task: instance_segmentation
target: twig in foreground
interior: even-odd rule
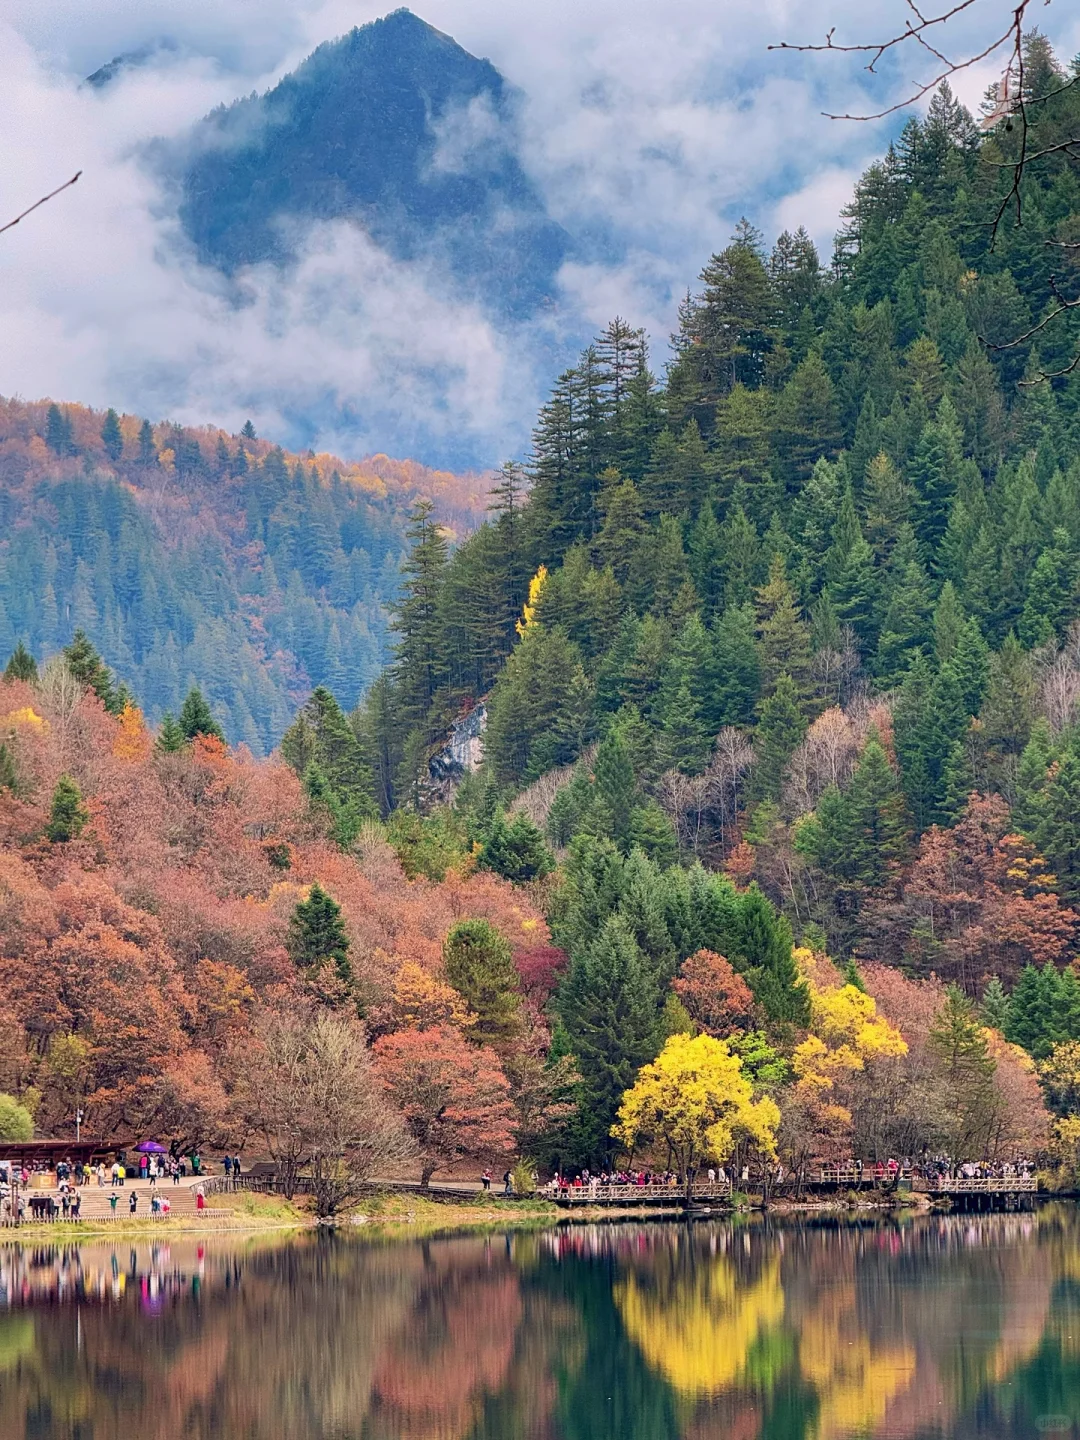
[[[83,173],[80,169],[75,175],[48,194],[41,198],[6,224],[0,226],[0,234],[12,228],[28,215],[66,189],[74,185]]]

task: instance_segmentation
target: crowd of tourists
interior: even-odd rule
[[[132,1182],[139,1180],[149,1191],[142,1213],[148,1208],[151,1219],[168,1216],[173,1204],[158,1188],[159,1182],[169,1182],[176,1188],[190,1176],[197,1182],[204,1172],[202,1158],[196,1151],[188,1155],[168,1154],[159,1146],[130,1161],[123,1150],[111,1161],[73,1161],[67,1157],[56,1162],[54,1170],[40,1160],[32,1165],[0,1160],[0,1224],[10,1225],[32,1220],[79,1220],[82,1216],[84,1190],[90,1186],[109,1190],[108,1213],[115,1217],[120,1211],[120,1192],[126,1191],[126,1212],[131,1218],[140,1214],[140,1192]],[[240,1155],[225,1155],[221,1169],[227,1178],[238,1179],[241,1173]],[[197,1210],[205,1209],[205,1189],[196,1182],[195,1197]]]

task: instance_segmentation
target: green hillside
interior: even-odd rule
[[[408,502],[418,493],[437,494],[443,518],[465,525],[483,499],[457,478],[381,457],[353,466],[329,456],[291,455],[253,436],[151,423],[75,406],[0,400],[0,651],[22,641],[40,660],[68,643],[77,628],[86,633],[153,718],[177,709],[193,682],[205,689],[229,739],[263,753],[274,745],[313,684],[327,683],[353,705],[387,659],[385,604],[396,592]]]
[[[376,792],[387,810],[424,801],[428,756],[461,708],[487,696],[486,762],[458,803],[482,836],[496,811],[548,772],[599,753],[526,794],[523,804],[559,849],[586,834],[667,862],[699,858],[758,880],[801,928],[820,925],[841,948],[871,941],[928,827],[958,822],[973,790],[1000,798],[1005,820],[1040,846],[1066,900],[1080,899],[1080,841],[1071,819],[1080,790],[1080,742],[1073,727],[1080,672],[1074,623],[1080,578],[1080,375],[1069,367],[1080,340],[1075,316],[1067,314],[1021,343],[1010,344],[1056,307],[1049,281],[1075,289],[1080,193],[1076,163],[1060,151],[1028,167],[1022,184],[1023,226],[1008,209],[995,236],[992,220],[1008,190],[1018,138],[1005,123],[985,133],[945,89],[858,184],[828,266],[801,230],[768,247],[748,222],[707,263],[684,305],[664,379],[651,374],[644,335],[617,319],[558,381],[539,416],[528,470],[507,468],[493,519],[452,554],[427,516],[416,513],[397,626],[397,657],[362,716]],[[1027,55],[1035,150],[1077,130],[1080,100],[1042,38],[1033,36]]]

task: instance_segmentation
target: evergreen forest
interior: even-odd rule
[[[739,1163],[776,1160],[801,1173],[811,1157],[943,1154],[950,1161],[1052,1155],[1074,1185],[1080,1162],[1080,332],[1073,309],[1080,185],[1063,140],[1080,128],[1080,90],[1038,34],[1025,42],[1034,154],[1019,183],[1022,225],[1008,205],[1018,138],[1003,119],[976,121],[944,87],[858,184],[827,263],[801,230],[767,243],[745,220],[687,293],[663,376],[653,373],[645,334],[616,318],[555,385],[537,420],[531,457],[497,473],[484,523],[459,544],[423,487],[405,522],[403,562],[390,612],[392,661],[379,673],[351,647],[394,582],[399,533],[353,477],[245,438],[193,436],[187,461],[167,431],[94,416],[93,454],[65,408],[21,408],[25,454],[55,457],[46,483],[30,462],[3,502],[42,552],[39,573],[8,543],[0,595],[12,653],[0,690],[0,976],[17,1044],[0,1070],[0,1088],[59,1124],[70,1100],[62,1065],[70,1036],[91,1045],[86,1105],[133,1132],[167,1122],[193,1136],[227,1136],[244,1122],[244,1067],[305,1006],[347,1015],[416,1144],[421,1176],[514,1153],[544,1167],[617,1164],[629,1091],[703,1039],[742,1097]],[[260,762],[226,740],[274,737],[282,711],[253,705],[240,643],[294,669],[275,695],[304,698],[274,757]],[[199,607],[224,612],[216,525],[223,513],[206,492],[244,498],[228,533],[238,626],[216,630]],[[115,961],[145,1000],[121,1063],[103,1026],[124,1018],[120,994],[102,980]],[[78,466],[102,468],[97,512],[70,499]],[[82,935],[96,954],[94,1007],[77,1001]],[[161,652],[187,644],[164,681]],[[157,524],[155,552],[134,543]]]
[[[471,480],[380,457],[357,466],[326,455],[291,455],[255,436],[254,427],[237,436],[89,410],[82,406],[0,400],[0,649],[7,654],[19,642],[42,661],[84,630],[154,718],[177,708],[196,680],[209,696],[228,738],[263,755],[276,743],[313,684],[330,683],[346,703],[353,705],[387,659],[385,604],[396,592],[408,501],[418,493],[438,496],[440,518],[451,527],[468,527],[476,504]]]

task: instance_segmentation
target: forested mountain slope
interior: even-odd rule
[[[462,799],[482,824],[517,795],[556,847],[610,842],[625,856],[637,846],[661,865],[701,858],[765,889],[804,935],[825,935],[834,950],[903,963],[979,989],[993,973],[1011,981],[1026,962],[1072,955],[1080,890],[1080,736],[1075,725],[1080,682],[1080,374],[1069,367],[1080,337],[1075,312],[1013,344],[1054,307],[1050,271],[1063,295],[1075,292],[1080,200],[1076,162],[1060,149],[1025,172],[1022,226],[991,223],[1008,187],[1017,138],[1003,122],[983,133],[946,89],[858,184],[829,269],[801,230],[768,248],[746,222],[706,266],[684,309],[663,383],[650,374],[644,336],[617,320],[558,382],[539,418],[528,472],[506,471],[498,516],[451,555],[432,524],[418,517],[399,619],[399,657],[366,708],[375,793],[391,808],[423,793],[426,750],[460,706],[487,695],[486,766]],[[1080,97],[1040,36],[1032,36],[1026,71],[1039,149],[1078,131]],[[595,762],[574,764],[596,742]]]
[[[406,506],[418,495],[432,496],[450,532],[470,529],[485,502],[482,477],[459,477],[381,456],[353,465],[328,456],[290,455],[262,440],[96,413],[81,406],[0,401],[0,651],[22,641],[42,660],[83,628],[152,716],[177,707],[194,680],[207,691],[228,737],[261,753],[275,744],[311,685],[326,682],[354,704],[386,659],[385,604],[396,592]]]
[[[266,95],[246,97],[207,116],[171,167],[178,175],[181,220],[202,259],[225,268],[292,257],[311,222],[344,219],[360,224],[380,246],[399,258],[429,257],[447,277],[496,310],[523,316],[550,299],[570,237],[547,216],[542,200],[519,160],[513,94],[493,65],[469,54],[450,38],[403,9],[324,44]]]

